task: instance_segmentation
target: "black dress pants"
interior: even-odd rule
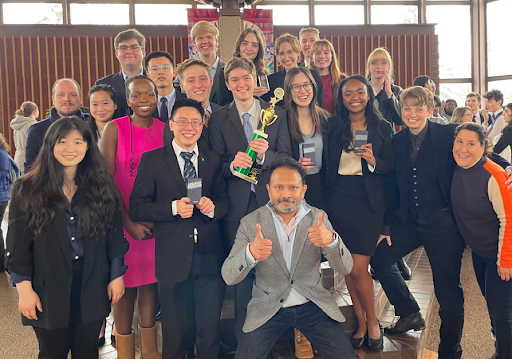
[[[435,293],[440,306],[439,314],[442,322],[440,329],[439,359],[460,358],[462,351],[460,344],[464,319],[464,300],[460,277],[461,262],[464,248],[464,242],[459,232],[452,212],[448,210],[442,210],[424,218],[410,216],[402,228],[392,228],[391,239],[392,245],[388,246],[385,240],[381,242],[371,260],[371,265],[383,287],[390,302],[395,308],[396,316],[406,316],[419,312],[419,306],[409,290],[395,263],[404,256],[423,245],[429,259],[432,271]]]

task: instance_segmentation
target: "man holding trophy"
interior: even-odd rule
[[[209,122],[210,142],[211,149],[219,154],[223,163],[223,172],[229,197],[230,210],[221,223],[226,254],[231,250],[241,218],[269,202],[269,197],[266,185],[269,181],[268,168],[276,158],[291,156],[291,151],[286,113],[283,109],[275,105],[282,97],[284,93],[282,89],[277,89],[270,104],[254,96],[254,89],[256,85],[256,71],[252,62],[243,58],[233,58],[226,65],[224,70],[227,88],[233,93],[234,102],[213,113]],[[250,274],[235,287],[235,332],[238,338],[245,320],[247,306],[252,294],[252,285],[255,274]]]

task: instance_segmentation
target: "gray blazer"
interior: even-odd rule
[[[273,244],[271,256],[267,259],[259,262],[255,265],[256,277],[253,285],[252,298],[248,305],[246,320],[243,328],[243,332],[251,332],[264,324],[280,310],[284,301],[288,296],[292,288],[315,304],[334,320],[341,322],[345,320],[329,291],[322,286],[321,274],[319,268],[322,253],[328,260],[331,266],[335,271],[341,274],[349,274],[353,264],[351,255],[349,251],[341,240],[337,249],[321,248],[315,246],[308,238],[308,229],[317,223],[318,214],[320,210],[314,207],[308,206],[311,210],[303,217],[297,227],[292,256],[291,271],[288,271],[279,242],[272,215],[267,207],[264,206],[242,218],[235,242],[228,257],[222,267],[222,275],[227,285],[233,285],[242,281],[247,275],[251,269],[248,265],[245,254],[247,245],[255,239],[257,222],[261,225],[264,238],[272,240]],[[324,212],[323,221],[328,229],[332,231],[332,226]]]

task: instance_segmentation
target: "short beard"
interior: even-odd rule
[[[300,207],[301,201],[297,201],[293,200],[290,198],[283,198],[271,203],[278,212],[286,214],[291,213],[295,211]],[[292,203],[293,205],[292,207],[288,208],[283,208],[279,205],[282,203]]]

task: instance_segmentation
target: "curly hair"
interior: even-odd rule
[[[242,57],[240,51],[240,47],[242,43],[245,39],[248,34],[250,33],[254,34],[258,43],[258,53],[256,57],[252,60],[256,68],[257,75],[268,75],[268,71],[265,67],[264,57],[265,57],[266,46],[262,36],[258,30],[253,28],[247,28],[240,34],[237,40],[235,47],[235,51],[232,57]]]
[[[92,239],[104,236],[113,229],[115,213],[121,209],[120,195],[113,179],[107,169],[106,163],[98,148],[94,143],[93,136],[87,124],[80,118],[73,116],[59,119],[50,126],[44,138],[42,147],[31,169],[14,183],[12,195],[19,199],[21,209],[25,212],[29,222],[29,228],[36,239],[42,232],[43,228],[51,223],[57,214],[70,206],[62,188],[65,178],[64,168],[57,160],[54,155],[54,148],[57,142],[74,130],[80,133],[87,144],[87,151],[82,161],[78,164],[74,180],[77,186],[77,190],[72,200],[71,206],[77,210],[79,233],[85,238]]]

